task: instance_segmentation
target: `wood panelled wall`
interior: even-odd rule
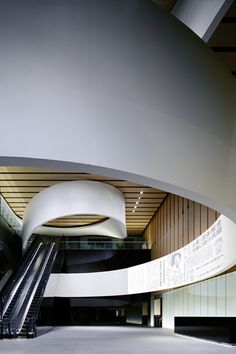
[[[151,247],[151,257],[154,259],[164,256],[182,247],[192,241],[202,233],[215,222],[219,215],[217,212],[205,206],[187,199],[172,194],[168,194],[162,204],[148,224],[144,232],[144,237],[145,239]]]

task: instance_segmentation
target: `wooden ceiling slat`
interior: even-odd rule
[[[1,193],[37,193],[46,188],[48,186],[21,186],[15,185],[13,186],[0,186]],[[139,200],[142,201],[148,199],[153,200],[153,198],[156,198],[161,201],[166,195],[166,193],[161,192],[163,193],[149,193],[143,194],[141,199]],[[139,193],[138,193],[127,192],[123,194],[126,196],[127,200],[131,202],[135,202],[138,198],[140,196]]]
[[[32,192],[30,193],[37,193],[44,189],[45,189],[45,185],[44,187],[39,187],[35,186],[31,187],[11,186],[9,187],[0,187],[1,189],[1,193],[11,193],[15,192],[26,193]]]
[[[63,182],[64,181],[52,180],[36,180],[23,180],[25,179],[19,180],[8,180],[0,179],[0,187],[14,186],[27,187],[41,187],[45,188],[53,185],[59,183]],[[1,177],[1,172],[0,175]],[[67,181],[69,180],[64,180]]]
[[[136,193],[134,194],[139,195],[141,190],[142,192],[143,190],[143,192],[142,196],[146,194],[147,193],[154,193],[158,194],[155,189],[147,187],[131,187],[133,188],[129,187],[124,187],[120,188],[123,193]]]
[[[154,213],[155,212],[142,212],[138,213],[134,213],[134,215],[147,216],[149,216],[150,219],[148,220],[150,220]]]
[[[147,221],[149,219],[149,215],[145,216],[146,215],[138,215],[135,213],[131,213],[133,214],[127,214],[126,216],[126,220],[142,220]]]
[[[159,202],[155,203],[155,202],[150,203],[150,201],[146,201],[144,202],[145,201],[138,203],[140,204],[132,203],[128,203],[126,202],[127,209],[128,208],[134,208],[132,207],[137,206],[138,208],[141,207],[155,207],[157,208],[160,204]]]
[[[63,181],[53,180],[26,180],[22,177],[23,179],[19,180],[15,180],[11,179],[4,180],[0,172],[0,185],[1,191],[8,191],[6,188],[9,187],[9,191],[15,190],[14,189],[18,188],[22,191],[23,191],[25,187],[27,192],[27,189],[32,189],[29,187],[33,187],[37,189],[34,190],[38,190],[38,188],[44,188],[48,187],[57,183],[61,183]],[[158,197],[162,198],[165,197],[166,193],[162,191],[156,190],[152,188],[146,188],[146,192],[142,195],[142,198],[148,198],[148,197],[152,198],[158,195]],[[140,192],[140,187],[126,187],[130,189],[130,191],[125,193],[129,197],[136,199],[139,196]],[[113,183],[109,183],[113,185],[115,184]],[[10,176],[7,177],[10,178]]]
[[[136,212],[139,211],[154,211],[157,209],[154,207],[141,207],[141,206],[137,208],[136,211]],[[133,211],[133,208],[128,208],[130,207],[126,208],[127,211]]]
[[[27,202],[31,200],[33,198],[31,197],[13,197],[15,196],[8,197],[6,198],[3,194],[4,199],[8,202],[10,203],[12,201],[22,202],[20,201],[24,202]]]
[[[127,227],[127,228],[128,231],[132,230],[137,232],[139,230],[141,233],[143,231],[143,227],[140,227],[140,228],[133,226],[135,227]]]
[[[138,199],[138,196],[133,195],[135,196],[130,195],[133,193],[124,193],[125,198],[127,201],[128,202],[136,202],[136,200],[144,200],[144,201],[148,200],[152,201],[154,200],[162,202],[163,198],[167,197],[166,196],[166,194],[154,194],[152,193],[144,194],[141,199]]]
[[[36,180],[41,181],[47,180],[45,181],[63,181],[63,180],[67,181],[72,180],[83,179],[88,180],[86,179],[93,180],[100,180],[102,181],[109,180],[105,177],[99,177],[91,175],[90,176],[86,175],[80,175],[76,173],[55,173],[49,172],[51,173],[14,173],[11,178],[11,174],[5,173],[0,173],[0,180],[8,180],[18,181],[22,180],[27,181],[32,181]]]

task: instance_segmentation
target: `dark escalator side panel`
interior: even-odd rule
[[[33,261],[30,265],[29,270],[25,277],[26,281],[24,282],[23,286],[15,303],[10,314],[7,318],[8,325],[10,337],[17,337],[19,334],[29,307],[31,301],[33,297],[38,283],[41,276],[42,270],[46,261],[47,257],[47,248],[43,245],[36,254]]]
[[[17,267],[19,262],[21,258],[21,250],[22,248],[21,239],[7,223],[0,214],[0,291],[1,291],[5,282],[3,278],[4,278],[5,274],[10,272],[14,272]]]
[[[36,251],[39,245],[39,242],[34,242],[35,243],[30,247],[22,258],[21,262],[19,263],[17,268],[15,272],[12,272],[11,276],[9,278],[5,283],[0,292],[1,306],[0,317],[1,319],[6,310],[12,297],[17,290],[17,288],[20,284],[25,273],[28,265]]]
[[[1,293],[1,301],[2,305],[1,318],[1,332],[3,337],[6,337],[10,335],[9,330],[9,322],[12,317],[12,313],[16,305],[20,300],[24,291],[24,287],[27,283],[27,278],[31,271],[31,267],[35,262],[39,253],[42,252],[42,243],[36,242],[30,248],[25,255],[22,260],[22,262],[18,268],[17,272],[13,274],[9,282],[6,286]]]
[[[20,335],[25,337],[25,333],[28,338],[32,338],[36,337],[37,333],[36,322],[40,308],[43,299],[43,295],[53,266],[57,253],[58,249],[58,247],[55,243],[51,245],[51,249],[49,251],[49,256],[45,267],[37,287],[32,301],[31,303],[21,330]]]
[[[0,295],[3,307],[4,306],[6,306],[6,302],[7,302],[13,289],[21,277],[25,270],[25,269],[36,251],[37,248],[39,244],[39,241],[35,240],[26,252],[22,258],[20,263],[19,263],[17,268],[15,272],[12,273],[7,282],[6,282],[1,290]]]
[[[36,334],[36,321],[43,295],[58,249],[56,242],[40,242],[36,239],[30,247],[17,271],[11,279],[11,280],[1,293],[2,304],[1,308],[0,329],[0,334],[1,338],[6,337],[11,338],[21,336],[34,337]]]

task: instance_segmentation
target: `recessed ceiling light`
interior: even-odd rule
[[[137,207],[135,204],[134,208],[136,209]]]
[[[143,191],[140,191],[141,196],[143,193]]]
[[[139,204],[138,200],[137,202],[136,200],[136,204]]]
[[[134,213],[135,213],[135,210],[131,211]]]
[[[140,200],[141,198],[139,195],[138,199]]]

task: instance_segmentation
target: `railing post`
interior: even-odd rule
[[[36,321],[33,316],[26,318],[26,337],[29,338],[35,338],[36,336]]]
[[[0,299],[0,319],[4,318],[3,317],[3,313],[4,299],[2,296]]]
[[[3,339],[3,321],[1,317],[0,322],[0,339]]]

